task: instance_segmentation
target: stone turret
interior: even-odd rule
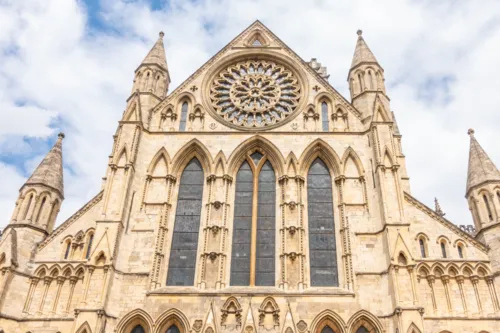
[[[474,135],[474,130],[470,129],[468,133],[470,137],[470,147],[466,191],[466,195],[476,228],[476,237],[490,247],[490,257],[492,265],[497,271],[500,271],[500,172],[493,162],[477,141]]]
[[[374,115],[375,111],[373,109],[374,103],[377,95],[381,97],[385,108],[388,109],[388,105],[389,101],[386,95],[384,79],[384,71],[365,41],[362,35],[362,30],[357,30],[358,37],[348,77],[349,86],[352,102],[357,109],[362,112],[364,117]]]
[[[29,225],[33,228],[40,229],[48,233],[52,232],[59,209],[64,198],[62,143],[65,134],[60,133],[56,142],[52,148],[38,166],[20,190],[19,196],[10,224],[25,224]]]

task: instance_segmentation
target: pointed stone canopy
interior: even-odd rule
[[[38,166],[24,185],[44,185],[54,189],[59,192],[61,196],[64,196],[63,173],[62,141],[64,137],[64,133],[60,133],[56,142],[53,147]]]
[[[480,145],[474,136],[474,129],[469,129],[468,133],[470,136],[470,146],[468,168],[467,183],[466,194],[474,187],[489,181],[496,181],[500,182],[500,172],[492,161]]]
[[[368,46],[364,40],[362,36],[362,30],[357,30],[358,38],[353,57],[351,66],[351,70],[359,65],[363,63],[375,63],[379,65],[377,60]]]
[[[159,37],[155,44],[144,59],[139,67],[150,64],[157,65],[166,70],[168,70],[164,45],[163,42],[164,33],[160,31]]]

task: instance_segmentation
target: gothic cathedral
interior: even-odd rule
[[[412,196],[399,131],[384,82],[384,71],[359,31],[349,75],[350,101],[339,94],[328,82],[327,70],[316,59],[306,62],[257,20],[170,93],[170,80],[162,34],[136,71],[132,91],[118,126],[101,190],[70,218],[54,229],[55,221],[64,197],[62,164],[63,134],[20,190],[13,215],[0,240],[0,333],[428,333],[500,333],[500,173],[469,129],[471,146],[465,195],[476,227],[459,227],[446,219],[438,204],[431,209]]]

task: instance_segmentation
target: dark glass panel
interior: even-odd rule
[[[492,211],[491,210],[488,199],[487,199],[486,195],[483,195],[483,199],[485,203],[486,209],[487,207],[488,217],[491,222],[493,219]]]
[[[257,226],[256,267],[256,277],[255,282],[257,286],[275,286],[275,229],[276,193],[276,181],[274,171],[269,161],[265,161],[258,178],[258,203]]]
[[[65,253],[64,259],[68,259],[69,254],[71,245],[70,241],[69,243],[68,241]]]
[[[233,229],[232,253],[231,258],[231,266],[230,285],[235,286],[248,286],[250,282],[250,259],[251,237],[252,215],[253,187],[253,175],[249,164],[245,161],[240,168],[236,176],[235,201]]]
[[[166,332],[167,333],[180,333],[180,332],[177,326],[175,325],[171,325],[173,326],[170,326]]]
[[[458,253],[460,258],[463,258],[463,251],[462,246],[459,245],[458,248]]]
[[[91,234],[89,238],[87,249],[86,255],[86,259],[89,259],[91,252],[92,245],[94,236],[94,234]]]
[[[420,250],[421,252],[421,257],[424,258],[426,257],[425,246],[424,241],[423,239],[419,239]]]
[[[361,326],[361,328],[360,326],[356,332],[357,333],[369,333],[369,331],[363,326]]]
[[[335,333],[330,326],[326,326],[322,329],[321,333]]]
[[[440,245],[441,246],[442,256],[443,258],[447,258],[446,248],[444,243],[442,241]]]
[[[188,103],[186,102],[185,101],[182,105],[181,109],[180,126],[179,131],[185,131],[186,127],[187,116],[188,108]]]
[[[145,333],[145,332],[144,328],[140,325],[135,326],[134,329],[130,332],[133,333]]]
[[[322,116],[322,130],[326,132],[329,131],[329,127],[328,110],[328,106],[326,102],[322,102],[321,106]]]
[[[255,165],[258,165],[259,161],[262,159],[263,155],[259,152],[256,152],[252,154],[251,157]]]
[[[310,269],[311,273],[311,286],[338,286],[338,275],[335,232],[334,224],[332,184],[331,177],[327,167],[322,160],[318,158],[312,164],[309,170],[307,180],[308,202],[309,240]]]
[[[167,285],[173,285],[190,286],[194,285],[194,279],[198,242],[198,237],[202,204],[204,177],[202,166],[198,160],[194,157],[186,167],[181,176],[175,220],[174,226],[167,281]]]

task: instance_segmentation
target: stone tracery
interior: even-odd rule
[[[239,126],[250,128],[259,128],[273,125],[284,120],[295,112],[300,98],[300,89],[297,78],[288,68],[273,61],[263,60],[251,60],[235,63],[221,71],[212,83],[210,90],[210,97],[212,105],[218,115],[226,121]]]

